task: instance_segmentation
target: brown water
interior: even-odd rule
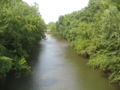
[[[108,80],[105,78],[103,74],[102,74],[98,71],[96,71],[90,68],[86,65],[87,61],[87,60],[84,59],[76,54],[74,50],[68,45],[68,43],[63,40],[57,39],[56,38],[52,36],[47,34],[47,39],[40,42],[38,48],[35,50],[34,55],[33,62],[32,63],[33,67],[32,74],[26,78],[14,79],[9,79],[6,85],[6,86],[5,90],[120,90],[120,87],[110,84]]]

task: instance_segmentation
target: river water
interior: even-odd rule
[[[32,65],[32,71],[31,75],[28,76],[23,78],[17,79],[9,78],[9,79],[6,84],[4,90],[120,90],[120,86],[119,88],[117,85],[110,84],[109,82],[100,71],[94,70],[89,67],[86,65],[87,61],[87,60],[79,56],[75,53],[74,49],[72,49],[66,41],[59,39],[47,34],[46,36],[47,38],[46,40],[42,40],[39,44],[39,45],[33,54],[34,54]]]

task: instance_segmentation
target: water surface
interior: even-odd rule
[[[77,55],[74,50],[70,47],[66,41],[60,39],[56,39],[56,38],[52,36],[47,34],[46,36],[47,38],[46,40],[42,40],[36,50],[35,50],[32,64],[33,68],[32,70],[32,74],[27,77],[22,78],[18,79],[14,79],[12,78],[8,80],[5,86],[5,90],[120,90],[120,88],[117,86],[110,84],[108,80],[105,78],[103,74],[102,74],[98,71],[96,71],[90,68],[86,65],[87,61],[87,60]]]

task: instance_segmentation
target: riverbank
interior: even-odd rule
[[[78,54],[90,57],[89,61],[89,65],[94,68],[98,68],[103,71],[105,72],[109,72],[110,73],[108,77],[111,83],[120,83],[120,36],[120,22],[119,24],[120,18],[119,19],[120,16],[119,1],[105,0],[107,1],[101,0],[90,0],[88,6],[85,8],[79,11],[76,11],[66,15],[60,16],[57,22],[48,24],[48,29],[60,36],[70,42],[75,49]]]
[[[109,70],[107,71],[107,70],[103,70],[98,67],[93,67],[90,63],[92,63],[92,62],[89,62],[90,59],[91,59],[90,56],[87,52],[84,52],[84,51],[80,51],[76,49],[76,46],[74,46],[74,44],[73,44],[74,43],[66,39],[66,38],[64,38],[59,33],[56,32],[49,32],[49,34],[53,35],[54,37],[60,38],[66,40],[70,44],[71,48],[74,48],[74,49],[77,55],[78,55],[84,58],[86,58],[88,62],[86,63],[92,69],[92,68],[96,70],[98,70],[101,71],[101,73],[105,74],[103,76],[105,76],[105,78],[107,78],[109,80],[109,78],[108,77],[111,75],[111,71],[109,71]],[[111,81],[109,83],[118,85],[120,87],[120,83],[119,82],[111,82]],[[81,53],[80,53],[81,52]],[[83,52],[83,53],[82,52]],[[93,63],[94,63],[94,62]],[[92,67],[91,66],[92,66]]]

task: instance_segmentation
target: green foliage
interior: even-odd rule
[[[1,69],[0,67],[0,76],[5,76],[10,70],[14,70],[19,73],[20,73],[31,70],[30,69],[30,67],[28,64],[29,59],[28,61],[29,56],[36,45],[38,41],[45,37],[44,32],[44,31],[46,28],[46,26],[40,15],[38,11],[38,9],[36,5],[32,6],[30,6],[26,3],[21,0],[1,0],[0,3],[0,57],[9,57],[7,58],[1,59],[1,64],[4,64],[4,67],[0,65]],[[7,59],[9,58],[13,59],[11,60]]]
[[[19,73],[16,73],[16,77],[18,78],[24,75],[25,75],[29,74],[31,67],[27,64],[27,60],[24,58],[19,59],[21,60],[17,60],[17,62],[14,62],[15,67],[14,65],[15,68],[13,69],[15,70]],[[27,70],[27,71],[26,72],[26,70]]]
[[[9,73],[9,71],[12,67],[12,59],[4,56],[1,56],[0,59],[0,77],[1,77],[5,76],[8,71]]]
[[[111,52],[104,50],[100,50],[102,51],[98,51],[96,54],[92,55],[88,64],[91,66],[93,66],[95,68],[99,68],[103,70],[104,71],[110,72],[111,73],[109,77],[109,78],[111,81],[112,82],[116,82],[120,80],[120,60],[119,56],[116,56],[116,52]]]
[[[52,32],[54,32],[55,29],[56,31],[55,23],[54,22],[50,22],[47,26],[47,29]]]
[[[91,66],[95,68],[99,68],[106,72],[106,71],[110,72],[109,75],[109,79],[113,82],[119,82],[120,80],[120,37],[120,4],[119,0],[90,0],[89,3],[88,7],[84,8],[84,9],[67,15],[61,16],[57,22],[55,23],[54,24],[55,30],[53,30],[54,32],[67,40],[68,40],[78,53],[79,54],[89,57],[90,59],[88,63]]]

